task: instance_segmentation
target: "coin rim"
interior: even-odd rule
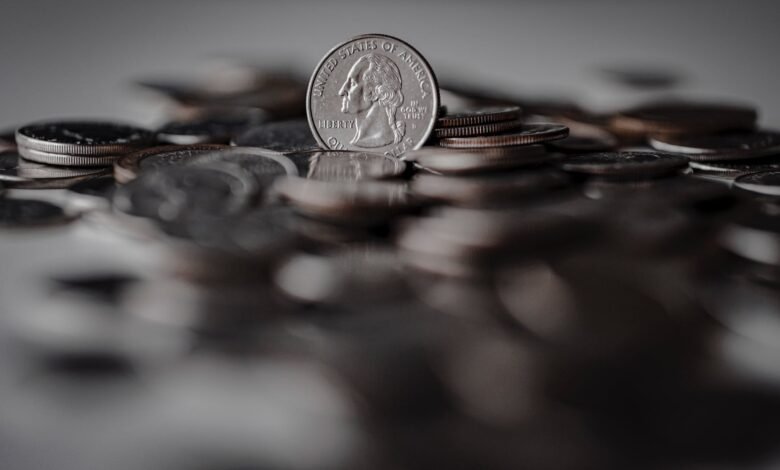
[[[543,123],[527,123],[527,125],[548,125],[552,128],[537,134],[523,134],[522,127],[517,131],[513,131],[509,133],[486,136],[468,137],[456,137],[444,138],[439,141],[440,146],[445,148],[470,149],[496,147],[502,147],[521,146],[544,143],[565,138],[569,136],[569,128],[563,125]]]
[[[456,137],[476,137],[519,129],[525,125],[521,120],[508,120],[502,121],[452,127],[436,128],[434,132],[437,139]]]
[[[445,113],[437,118],[437,128],[447,128],[473,126],[498,123],[508,121],[514,121],[520,119],[523,110],[518,106],[490,106],[496,108],[501,108],[501,110],[489,113],[485,113],[479,114],[475,113],[467,114],[467,112],[455,112],[449,116]],[[482,109],[488,108],[484,106]]]
[[[105,122],[84,120],[76,121],[66,121],[41,121],[28,124],[18,128],[15,132],[15,139],[18,147],[23,147],[40,152],[56,154],[66,154],[74,157],[81,156],[90,157],[108,156],[130,152],[155,142],[155,133],[147,129],[122,122],[105,121]],[[24,130],[30,127],[48,124],[55,125],[70,123],[106,124],[130,127],[147,134],[147,138],[133,142],[121,144],[108,144],[96,145],[74,144],[55,142],[34,138],[23,134]]]
[[[122,156],[120,155],[108,155],[92,156],[70,155],[46,152],[19,145],[16,150],[23,159],[38,163],[58,166],[71,167],[109,167]]]
[[[311,94],[314,84],[315,79],[327,59],[339,49],[350,43],[361,39],[372,38],[380,38],[387,39],[398,42],[406,47],[418,57],[427,70],[433,85],[432,95],[434,101],[432,107],[434,115],[418,143],[408,150],[415,150],[421,148],[430,137],[437,123],[440,105],[440,97],[438,80],[433,69],[424,56],[415,48],[406,42],[394,36],[383,34],[360,34],[338,44],[331,48],[322,58],[314,69],[307,86],[306,95],[306,114],[310,129],[317,143],[325,150],[335,150],[329,148],[326,143],[320,136],[315,127],[311,107]],[[363,149],[346,148],[343,150],[360,151]]]

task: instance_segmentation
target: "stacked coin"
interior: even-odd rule
[[[16,140],[19,154],[25,159],[42,164],[73,167],[103,167],[110,166],[122,155],[154,143],[154,135],[147,130],[124,124],[99,121],[46,121],[23,126],[16,131]]]

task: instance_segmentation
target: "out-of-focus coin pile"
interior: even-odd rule
[[[106,271],[86,259],[78,272],[44,271],[28,281],[38,291],[36,303],[3,309],[0,319],[0,444],[2,469],[49,468],[174,469],[627,469],[774,468],[780,460],[780,133],[760,127],[756,110],[748,105],[663,99],[604,114],[569,102],[523,96],[495,96],[483,89],[441,82],[441,107],[427,144],[398,158],[372,152],[320,149],[305,118],[306,82],[292,73],[238,64],[205,83],[146,80],[137,83],[168,104],[171,118],[154,132],[105,121],[54,121],[19,127],[15,142],[0,135],[1,237],[39,236],[65,226],[86,227],[155,261],[142,269]],[[654,87],[666,91],[663,80],[649,76]],[[43,197],[61,191],[60,203]]]

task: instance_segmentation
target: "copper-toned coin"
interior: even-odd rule
[[[504,169],[539,165],[551,161],[552,156],[546,152],[542,145],[529,145],[527,146],[491,148],[481,149],[448,149],[432,147],[423,149],[410,153],[408,157],[424,168],[440,174],[466,174],[492,171]]]
[[[775,197],[780,196],[780,170],[770,170],[745,174],[736,178],[733,183],[733,187],[752,193]]]
[[[723,161],[749,159],[763,156],[780,154],[780,133],[772,131],[758,131],[754,132],[735,132],[705,135],[690,134],[686,135],[675,135],[655,136],[648,141],[655,148],[661,151],[687,155],[691,160],[704,161]]]
[[[459,137],[445,138],[440,140],[439,145],[443,147],[452,148],[475,148],[517,146],[539,143],[562,139],[568,136],[569,132],[568,128],[562,125],[550,124],[527,124],[519,130],[509,132],[490,136],[466,137]]]
[[[461,127],[455,127],[437,128],[434,132],[437,138],[460,137],[482,136],[499,133],[521,128],[525,125],[519,120],[470,125]]]
[[[621,177],[655,177],[679,171],[687,166],[687,160],[681,157],[652,152],[606,152],[604,153],[590,154],[572,157],[561,162],[560,166],[563,170],[574,173],[602,176]]]
[[[519,119],[521,112],[520,108],[516,106],[509,106],[505,107],[497,106],[485,107],[459,110],[454,112],[450,111],[445,113],[438,118],[436,124],[437,128],[444,128],[455,127],[474,126],[507,121],[513,121]],[[438,136],[442,138],[448,136]]]
[[[757,118],[757,113],[754,108],[740,105],[709,103],[699,103],[679,101],[671,101],[646,104],[620,113],[612,118],[611,125],[617,130],[649,134],[661,133],[666,134],[698,133],[717,132],[731,130],[753,129]]]
[[[121,183],[126,183],[136,178],[141,171],[149,169],[155,169],[169,166],[179,164],[184,161],[198,156],[218,150],[228,148],[227,146],[215,144],[197,144],[199,145],[177,146],[169,146],[155,147],[143,150],[126,155],[121,158],[114,163],[114,175],[117,181]]]

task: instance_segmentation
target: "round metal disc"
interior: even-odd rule
[[[376,34],[358,36],[336,46],[324,56],[312,75],[307,92],[307,115],[311,130],[321,147],[334,150],[370,151],[399,157],[408,151],[422,146],[433,131],[439,109],[438,83],[432,69],[422,55],[410,45],[394,37]]]
[[[20,128],[16,131],[16,139],[18,145],[42,152],[75,156],[100,156],[121,154],[137,148],[151,144],[154,140],[154,136],[150,131],[126,124],[100,121],[49,121],[31,124]]]

